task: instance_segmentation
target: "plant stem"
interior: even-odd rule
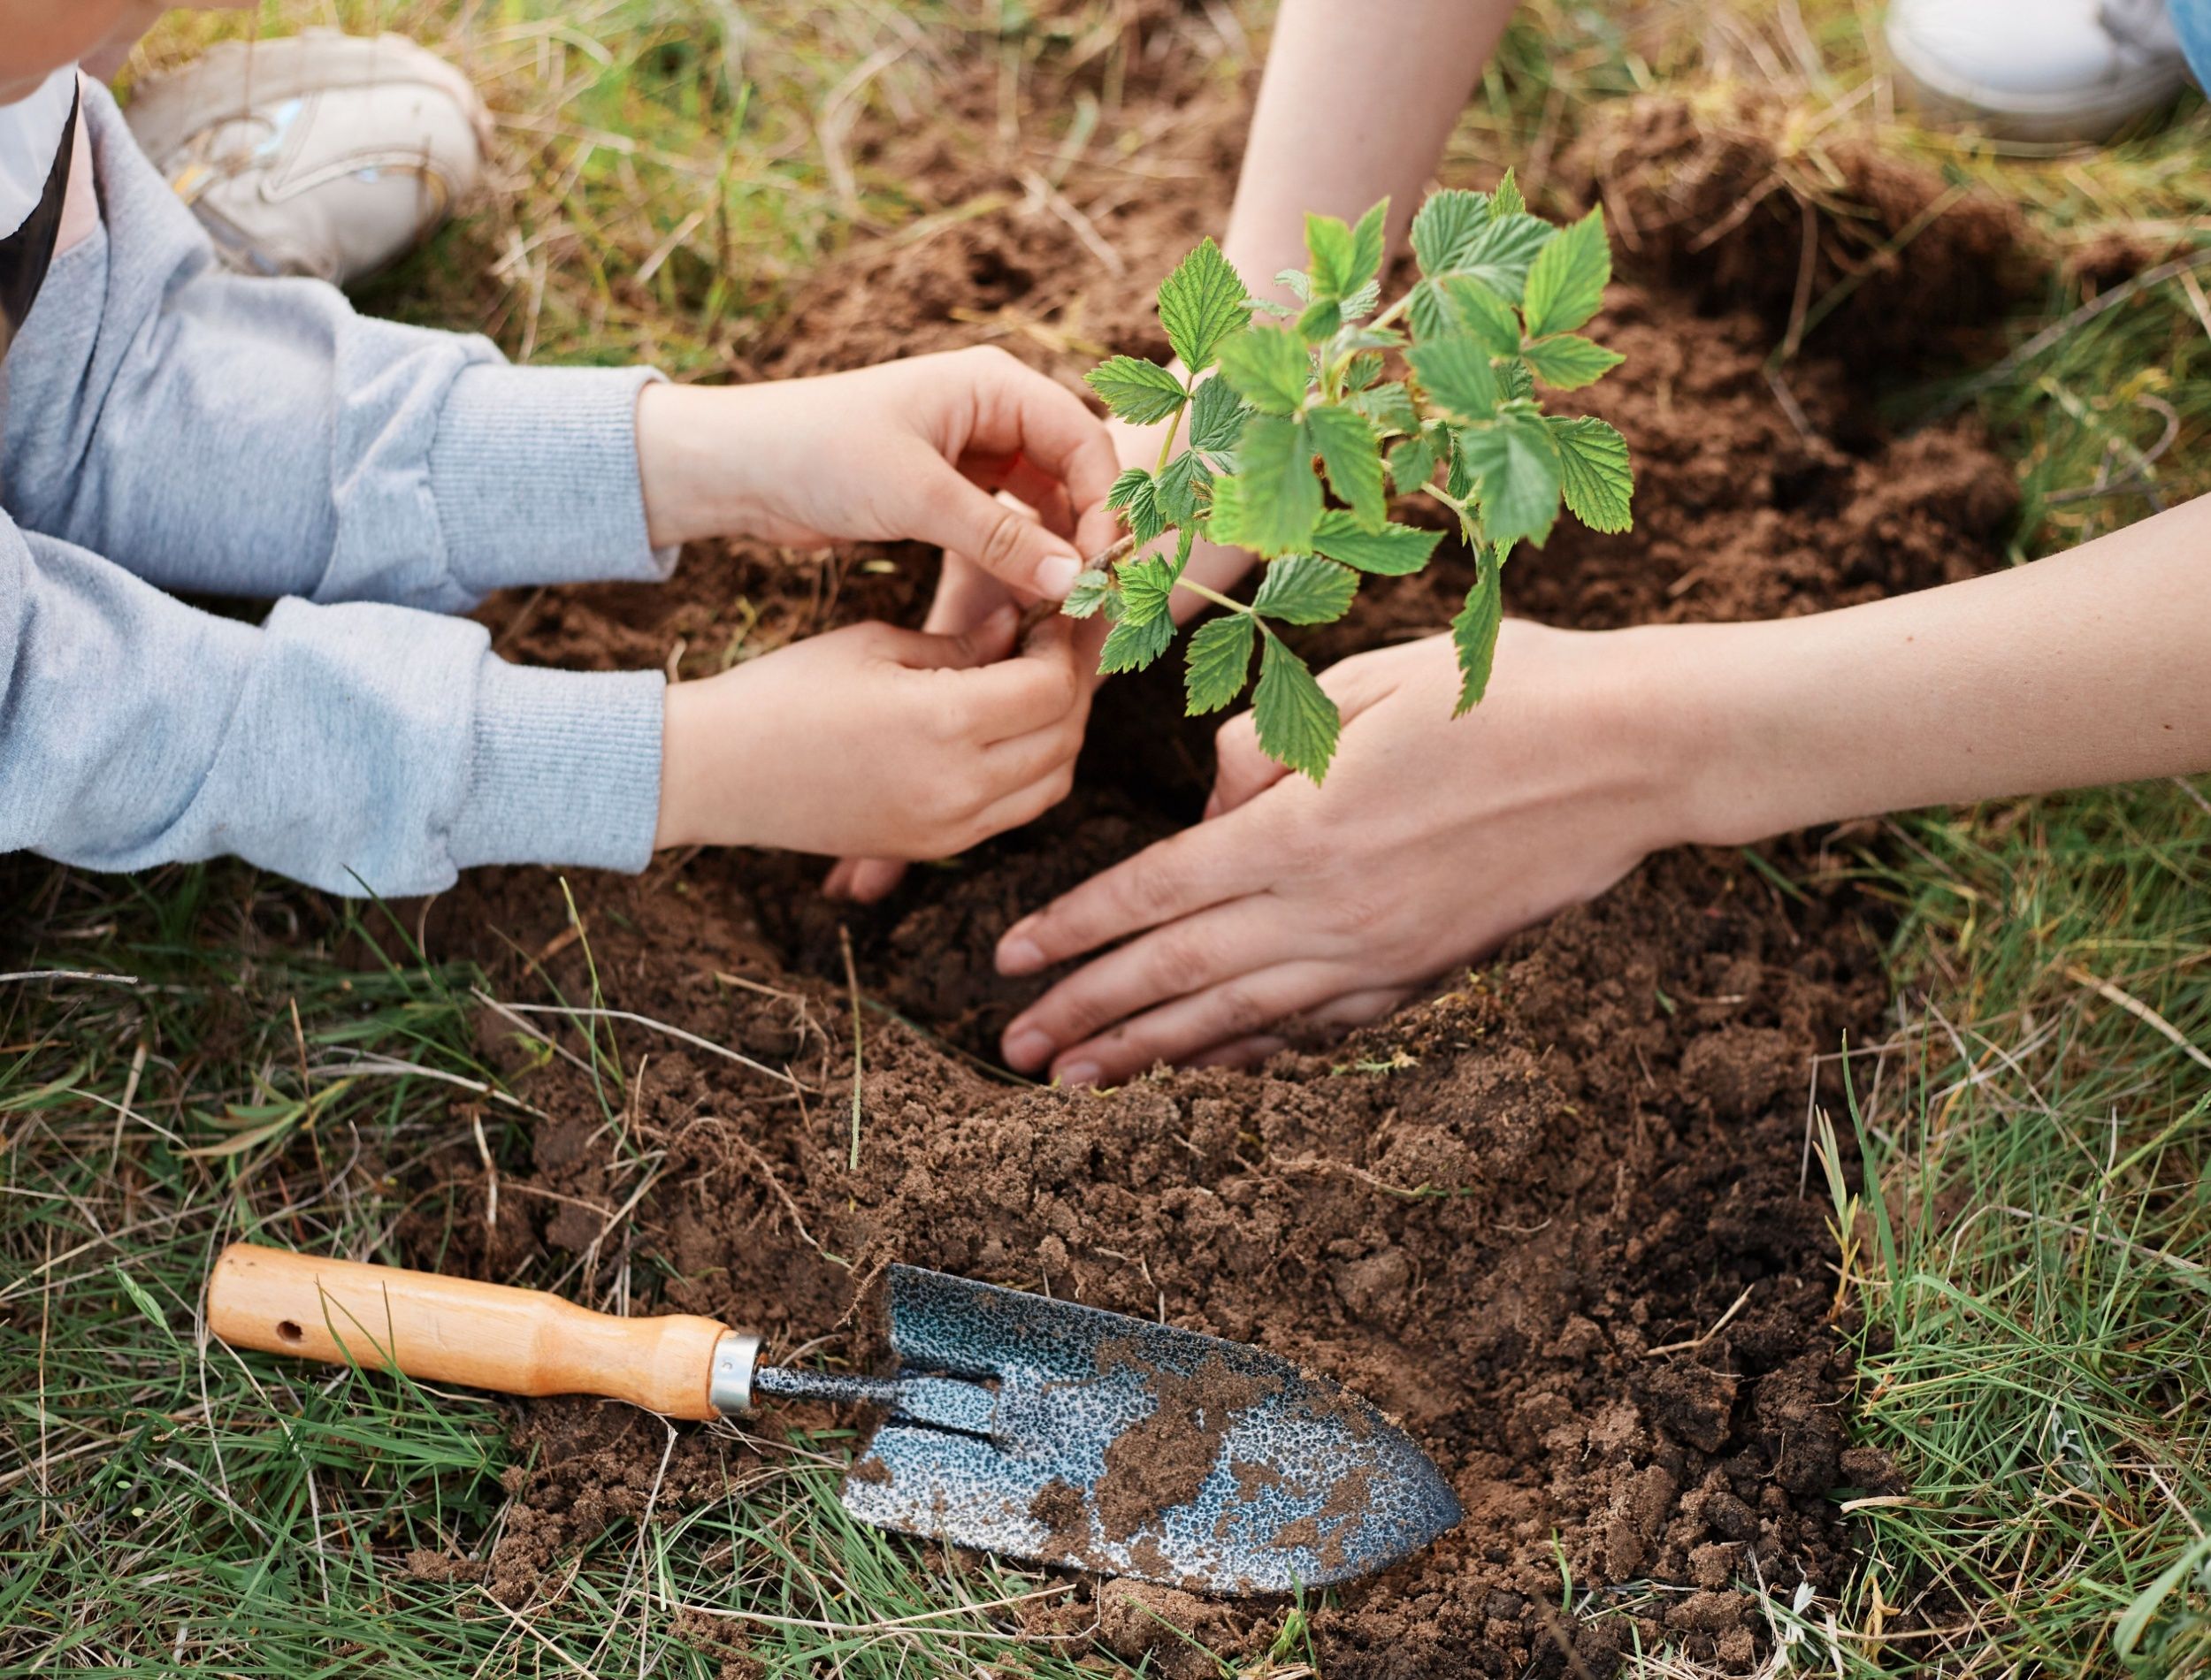
[[[1156,480],[1164,471],[1181,426],[1183,416],[1194,400],[1194,382],[1185,388],[1184,401],[1176,410],[1170,421],[1169,430],[1164,439],[1153,470],[1153,477]]]
[[[1393,304],[1374,317],[1366,324],[1368,331],[1385,328],[1404,314],[1409,306],[1412,292],[1409,290]]]
[[[1086,569],[1102,570],[1128,553],[1136,544],[1133,532],[1125,532],[1106,547],[1087,560],[1084,564]]]
[[[1241,614],[1250,615],[1252,610],[1250,607],[1213,589],[1206,585],[1184,577],[1177,577],[1175,586],[1188,591],[1213,603]]]

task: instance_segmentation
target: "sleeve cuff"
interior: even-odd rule
[[[635,410],[640,388],[661,377],[650,369],[528,368],[497,363],[469,367],[456,378],[442,408],[431,459],[432,485],[455,579],[478,598],[498,588],[595,581],[659,581],[673,570],[677,549],[653,549],[648,538],[636,440]]]
[[[515,666],[486,652],[478,678],[470,778],[450,837],[451,859],[458,869],[494,863],[532,863],[640,872],[651,858],[659,815],[664,680],[658,672],[579,673]]]

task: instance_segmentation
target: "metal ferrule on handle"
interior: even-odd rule
[[[240,1243],[221,1254],[209,1279],[206,1313],[212,1332],[229,1345],[379,1370],[397,1370],[420,1381],[457,1384],[519,1395],[582,1394],[621,1399],[677,1418],[706,1419],[749,1409],[760,1339],[694,1314],[622,1318],[594,1312],[547,1293],[394,1268],[308,1256]]]

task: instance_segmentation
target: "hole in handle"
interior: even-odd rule
[[[276,1329],[279,1338],[286,1343],[297,1344],[304,1340],[302,1327],[295,1321],[286,1319],[277,1325]]]

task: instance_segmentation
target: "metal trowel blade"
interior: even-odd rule
[[[891,1267],[889,1282],[891,1337],[901,1364],[888,1415],[845,1484],[843,1504],[872,1524],[1022,1559],[1228,1594],[1286,1592],[1362,1577],[1407,1555],[1457,1523],[1461,1508],[1433,1462],[1404,1432],[1364,1399],[1276,1355],[1209,1336],[912,1267]]]

